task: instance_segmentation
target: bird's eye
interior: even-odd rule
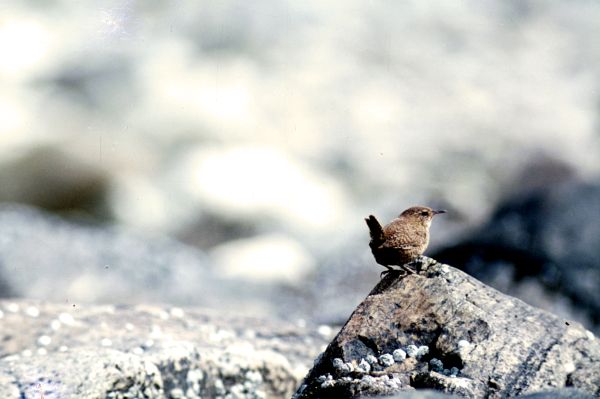
[[[421,216],[428,216],[429,213],[426,211],[422,211],[421,214]]]

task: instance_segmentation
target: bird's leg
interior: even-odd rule
[[[381,265],[383,266],[387,269],[383,271],[380,274],[380,279],[381,279],[391,272],[395,271],[395,269],[388,265]]]
[[[415,271],[413,270],[408,266],[410,263],[409,264],[405,264],[400,266],[402,269],[403,270],[407,272],[407,274],[415,274]]]
[[[380,274],[380,279],[381,279],[386,276],[390,273],[394,273],[407,272],[403,275],[405,276],[409,274],[414,274],[414,271],[413,271],[406,267],[406,265],[402,265],[401,264],[400,269],[394,268],[388,265],[382,265],[388,269],[383,271]]]

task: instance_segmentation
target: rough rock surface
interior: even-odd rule
[[[196,398],[204,397],[251,398],[274,398],[289,397],[329,338],[324,328],[318,330],[276,321],[268,321],[245,317],[224,316],[220,313],[189,309],[148,306],[125,307],[107,306],[78,306],[20,301],[0,301],[0,397],[4,399],[105,398]]]
[[[358,307],[336,337],[317,361],[296,393],[296,398],[326,398],[392,394],[414,388],[428,388],[472,398],[497,398],[520,395],[564,387],[572,387],[594,395],[600,395],[600,343],[593,334],[576,323],[567,321],[528,305],[518,299],[506,296],[458,270],[432,260],[426,260],[420,273],[403,276],[396,273],[387,275]],[[403,359],[397,349],[401,349],[409,356]]]

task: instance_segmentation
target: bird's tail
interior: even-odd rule
[[[369,217],[365,219],[370,231],[370,236],[371,240],[369,244],[371,248],[375,248],[382,244],[385,241],[383,228],[375,216],[369,214]]]

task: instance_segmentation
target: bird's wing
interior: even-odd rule
[[[423,246],[427,240],[426,235],[417,234],[408,226],[402,223],[391,223],[384,227],[386,241],[379,247],[386,248],[406,248],[406,249]]]

